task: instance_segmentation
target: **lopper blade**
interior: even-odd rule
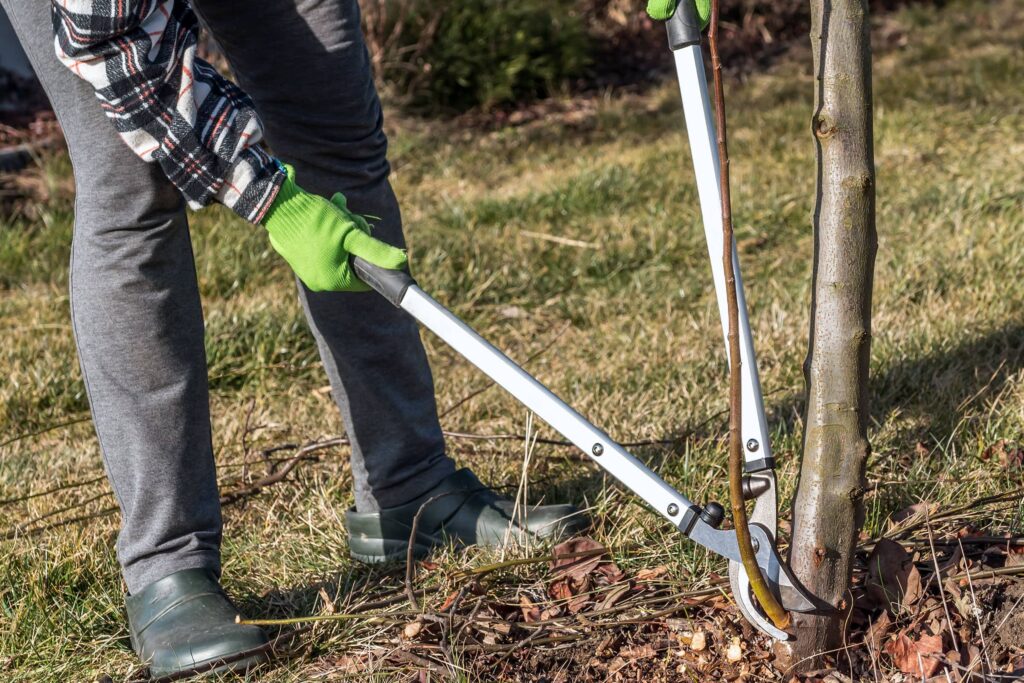
[[[741,563],[730,561],[729,566],[730,585],[739,610],[751,625],[776,640],[785,641],[792,639],[790,634],[776,627],[767,616],[763,614],[754,599],[750,589],[749,579],[745,569]],[[771,580],[767,576],[766,578],[771,585]]]
[[[767,583],[787,611],[806,613],[824,613],[832,609],[822,604],[802,587],[779,555],[772,534],[761,524],[750,524],[751,535],[756,544],[758,565]],[[759,607],[751,592],[749,578],[741,562],[730,560],[729,565],[730,585],[740,611],[751,624],[773,638],[780,640],[789,640],[792,636],[775,626]]]

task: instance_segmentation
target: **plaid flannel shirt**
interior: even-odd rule
[[[260,223],[286,175],[278,162],[259,146],[263,128],[249,97],[196,55],[198,20],[187,0],[51,0],[56,54],[67,67],[92,85],[103,109],[124,141],[142,160],[158,163],[170,181],[181,191],[191,208],[199,208],[218,200],[252,223]]]

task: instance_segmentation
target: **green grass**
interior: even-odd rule
[[[583,114],[495,132],[469,132],[441,124],[396,120],[391,133],[396,189],[402,201],[417,275],[424,287],[515,358],[524,359],[552,344],[529,369],[611,434],[625,441],[684,435],[676,446],[637,448],[638,455],[697,501],[726,498],[722,414],[727,402],[722,345],[675,83],[645,93],[588,100]],[[921,499],[950,506],[1021,485],[1021,472],[980,457],[997,440],[1024,440],[1024,282],[1021,278],[1024,189],[1024,9],[1012,0],[909,7],[880,21],[906,34],[905,47],[877,47],[874,75],[879,246],[874,311],[872,442],[867,533],[880,532],[891,513]],[[728,84],[735,215],[749,302],[786,507],[798,467],[803,356],[806,350],[814,179],[809,53],[802,47],[770,71]],[[240,481],[245,414],[253,404],[251,444],[261,447],[337,434],[342,430],[286,270],[260,232],[213,208],[193,217],[193,236],[206,313],[215,435],[223,489]],[[0,678],[11,681],[124,679],[136,670],[122,616],[121,585],[112,548],[117,517],[107,516],[0,543]],[[88,416],[68,318],[67,273],[72,207],[67,159],[47,158],[36,182],[46,200],[0,218],[0,442]],[[225,571],[228,586],[253,616],[295,616],[324,610],[320,584],[341,604],[400,584],[400,576],[350,564],[340,514],[351,501],[347,451],[337,447],[263,495],[226,509]],[[595,534],[626,568],[669,564],[673,580],[695,587],[723,564],[688,545],[574,452],[538,445],[531,461],[531,498],[585,500],[597,520]],[[102,475],[98,445],[88,420],[0,445],[0,500]],[[308,680],[380,636],[375,626],[348,624],[316,627],[308,651],[260,680]],[[442,421],[449,430],[495,433],[524,432],[528,415],[511,399],[492,389],[450,411]],[[522,464],[522,443],[451,440],[451,454],[492,483],[516,484]],[[101,495],[80,509],[45,521],[104,509],[114,503],[103,481],[0,507],[4,528]],[[484,384],[484,379],[435,339],[426,337],[442,413]],[[453,569],[489,561],[493,553],[446,554],[424,582],[443,599]],[[1021,528],[1020,507],[991,520],[995,532]],[[593,247],[562,246],[527,235],[525,230],[589,242]],[[504,581],[536,579],[525,569],[506,574]]]

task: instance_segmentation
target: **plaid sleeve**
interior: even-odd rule
[[[187,0],[51,0],[56,54],[70,70],[92,85],[104,111],[128,146],[146,162],[156,162],[194,209],[218,200],[252,223],[260,223],[286,174],[276,161],[259,146],[263,127],[248,96],[196,55],[198,21]]]

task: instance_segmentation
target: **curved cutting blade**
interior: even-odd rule
[[[782,641],[790,640],[792,636],[788,633],[774,626],[768,617],[762,613],[756,604],[750,590],[750,584],[744,567],[739,562],[729,561],[729,575],[731,588],[739,609],[748,622],[756,628],[774,639]]]
[[[778,554],[772,534],[761,525],[756,523],[749,526],[751,538],[756,548],[758,565],[765,580],[786,611],[807,612],[820,612],[822,608],[817,602],[795,579]],[[757,604],[751,592],[749,578],[742,563],[730,559],[729,566],[730,587],[741,611],[751,624],[763,632],[778,640],[788,640],[791,636],[775,626]]]

